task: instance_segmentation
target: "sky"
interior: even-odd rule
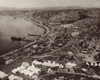
[[[62,7],[73,6],[88,7],[100,7],[100,0],[0,0],[0,7],[5,7],[20,8],[38,8],[53,7]]]

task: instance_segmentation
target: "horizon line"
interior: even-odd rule
[[[47,10],[52,9],[58,9],[56,8],[61,9],[89,9],[94,8],[92,9],[100,8],[100,7],[87,7],[75,6],[66,6],[60,7],[62,6],[57,6],[55,7],[20,7],[22,8],[14,7],[0,7],[1,8],[3,9],[1,10],[6,9],[7,10],[12,9],[16,9],[20,10],[21,8],[21,10],[28,9],[32,9],[36,10],[37,8],[37,10],[44,9],[49,9]]]

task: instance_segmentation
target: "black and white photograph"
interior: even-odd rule
[[[100,0],[0,0],[0,80],[100,80]]]

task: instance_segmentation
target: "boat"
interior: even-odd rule
[[[11,37],[11,40],[14,41],[21,41],[25,39],[26,38],[16,37]]]

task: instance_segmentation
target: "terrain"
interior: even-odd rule
[[[12,74],[11,70],[15,68],[20,66],[22,62],[27,62],[30,64],[35,60],[42,62],[50,60],[51,62],[54,61],[59,64],[63,65],[63,68],[57,68],[53,67],[52,69],[49,65],[49,67],[46,66],[38,66],[41,70],[42,71],[35,75],[39,77],[37,78],[40,80],[100,80],[100,34],[100,9],[96,8],[91,8],[86,9],[62,9],[58,10],[54,9],[48,10],[19,10],[11,11],[7,10],[3,11],[0,11],[0,15],[8,15],[16,17],[18,17],[34,22],[37,26],[42,27],[45,29],[45,34],[40,37],[39,39],[34,42],[30,43],[31,44],[27,46],[19,49],[17,51],[13,51],[4,55],[1,56],[0,61],[0,70],[4,72],[9,75]],[[15,74],[24,78],[24,80],[27,80],[27,76],[23,76],[20,74]],[[11,63],[7,64],[4,63],[9,60],[11,59],[13,60]],[[48,68],[49,69],[53,70],[48,72]],[[70,65],[66,64],[68,63],[72,64]],[[30,76],[28,79],[31,80]],[[72,65],[75,64],[74,66]],[[67,66],[72,66],[70,67]]]

